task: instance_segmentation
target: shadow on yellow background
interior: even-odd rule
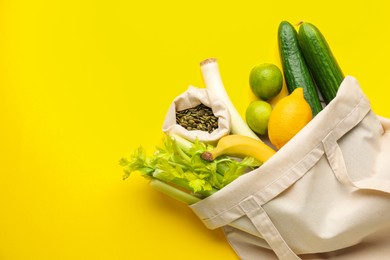
[[[209,231],[187,207],[151,189],[143,178],[135,174],[124,182],[118,161],[142,144],[150,153],[161,140],[161,126],[167,109],[173,98],[186,90],[189,85],[203,87],[198,62],[209,57],[217,57],[228,94],[242,115],[253,96],[249,91],[248,78],[250,69],[258,63],[269,62],[280,66],[276,34],[279,23],[284,19],[294,23],[304,19],[316,24],[325,35],[345,74],[356,76],[372,103],[374,112],[390,118],[387,99],[389,95],[388,81],[389,39],[388,15],[390,8],[384,4],[331,1],[318,5],[308,1],[247,1],[234,3],[203,1],[188,2],[178,1],[48,1],[0,1],[0,260],[28,259],[238,259],[219,230]]]

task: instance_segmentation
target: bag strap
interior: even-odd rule
[[[336,177],[342,184],[360,189],[369,190],[374,190],[387,193],[390,193],[390,181],[386,180],[379,179],[374,177],[370,177],[357,181],[353,181],[348,173],[341,148],[336,142],[324,142],[324,149],[328,159],[330,165]]]
[[[340,121],[334,129],[323,139],[322,143],[324,151],[328,159],[330,165],[336,177],[342,184],[354,187],[360,189],[376,190],[381,192],[390,193],[390,181],[386,180],[382,180],[374,177],[369,177],[365,179],[357,181],[353,181],[349,174],[345,163],[343,154],[338,142],[341,137],[357,125],[367,116],[377,116],[368,113],[371,111],[370,103],[361,101],[344,119]]]
[[[272,222],[268,215],[261,205],[257,201],[255,197],[251,196],[246,199],[247,200],[242,201],[239,205],[243,211],[250,220],[257,230],[262,236],[266,241],[275,253],[279,259],[284,260],[296,260],[300,259],[291,249],[288,245]]]

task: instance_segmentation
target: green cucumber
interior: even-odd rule
[[[292,93],[295,88],[302,87],[304,91],[304,96],[311,108],[313,115],[314,116],[322,110],[322,106],[319,97],[316,86],[311,76],[310,72],[303,55],[298,42],[298,35],[294,27],[288,21],[282,21],[279,26],[278,33],[278,40],[280,56],[282,65],[287,88],[289,93]]]
[[[343,73],[334,56],[325,38],[318,28],[311,24],[303,21],[299,28],[298,38],[301,49],[306,60],[315,82],[324,99],[325,103],[328,104],[335,96],[340,85],[344,78]]]

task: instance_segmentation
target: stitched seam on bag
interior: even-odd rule
[[[260,191],[254,194],[258,195],[262,193],[268,194],[267,190],[271,189],[274,184],[280,182],[280,180],[287,177],[287,178],[291,175],[296,174],[296,173],[298,166],[306,161],[308,156],[310,156],[315,150],[319,150],[321,151],[321,155],[313,162],[313,164],[305,169],[304,173],[299,176],[298,178],[294,178],[294,181],[290,183],[285,187],[274,194],[272,194],[272,198],[262,198],[265,196],[259,196],[263,199],[259,202],[261,206],[262,205],[263,205],[279,195],[279,194],[283,192],[306,174],[321,158],[324,154],[324,153],[323,149],[319,148],[323,145],[319,144],[318,145],[307,153],[306,153],[304,157],[292,166],[287,170],[286,169],[285,174],[282,175],[270,183],[266,186]]]
[[[245,199],[240,202],[239,205],[241,209],[242,209],[245,214],[249,216],[250,213],[259,208],[260,205],[259,204],[255,197],[251,195],[252,196],[249,196]]]
[[[331,136],[334,132],[339,126],[340,125],[345,122],[345,120],[355,114],[358,109],[360,108],[362,103],[366,100],[364,97],[365,96],[361,96],[358,102],[349,113],[340,120],[331,130],[328,134],[323,140],[327,140],[326,139],[327,136]],[[353,125],[350,129],[343,133],[339,138],[340,138],[344,135],[351,129],[361,122],[362,119],[360,119],[357,123]],[[364,118],[370,110],[370,107],[368,107],[367,111],[365,110],[364,109],[365,113],[363,117]],[[336,141],[337,143],[337,140]]]
[[[338,142],[343,136],[356,126],[366,117],[370,110],[369,104],[363,102],[365,101],[364,96],[361,96],[358,102],[351,111],[338,122],[331,130],[322,141],[325,153],[327,158],[328,158],[329,164],[337,179],[342,183],[346,184],[350,184],[351,180],[338,174],[337,167],[335,169],[335,166],[333,158],[334,150],[339,147]],[[347,123],[344,128],[348,128],[339,133],[342,134],[335,134],[335,130],[339,128],[340,125],[344,124],[346,120],[350,117],[355,115],[356,113],[358,118],[354,120],[352,125]],[[368,107],[363,106],[368,104]]]

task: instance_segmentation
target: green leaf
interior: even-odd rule
[[[220,163],[224,163],[227,170],[225,172],[223,180],[223,185],[225,186],[247,172],[254,169],[258,167],[262,164],[261,162],[252,157],[246,157],[240,161],[230,160],[223,159]]]
[[[189,182],[189,186],[192,188],[195,193],[197,192],[210,190],[212,189],[211,185],[204,180],[200,179],[194,179]]]
[[[155,169],[155,168],[148,157],[147,159],[144,149],[140,146],[138,149],[134,151],[130,158],[131,159],[122,158],[119,162],[119,163],[123,168],[124,173],[123,178],[124,179],[128,178],[132,172],[139,171],[142,175],[147,176],[151,176],[151,175]]]
[[[240,163],[240,164],[253,169],[261,166],[262,164],[263,163],[253,157],[245,157]]]

